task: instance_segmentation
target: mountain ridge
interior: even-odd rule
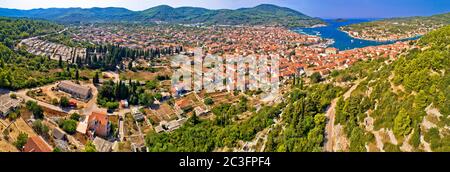
[[[83,22],[87,23],[94,22],[160,22],[182,24],[196,24],[198,23],[224,25],[265,25],[291,27],[306,27],[318,24],[325,24],[322,20],[308,16],[298,11],[286,7],[282,7],[270,4],[262,4],[257,6],[249,8],[229,9],[209,9],[198,7],[179,7],[175,8],[167,5],[160,5],[140,11],[134,11],[120,7],[104,7],[82,8],[77,7],[65,8],[42,8],[26,10],[0,8],[0,16],[11,17],[21,17],[43,19],[66,23]]]

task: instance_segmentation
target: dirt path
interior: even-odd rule
[[[389,137],[390,142],[395,145],[398,145],[398,142],[394,134],[392,129],[388,129],[387,132],[387,133]]]
[[[395,76],[394,73],[391,73],[391,74],[388,78],[390,85],[391,88],[393,92],[397,94],[401,92],[405,92],[405,88],[401,85],[395,86],[395,85],[392,81],[392,80],[394,77]]]
[[[242,152],[247,151],[260,152],[264,152],[268,138],[269,133],[271,132],[273,128],[277,127],[277,126],[282,124],[282,119],[284,109],[283,109],[279,116],[279,118],[275,118],[274,120],[274,124],[273,124],[269,127],[257,133],[255,137],[252,141],[244,142],[243,146],[239,149],[235,149],[235,151]],[[262,146],[261,146],[258,151],[257,146],[258,142],[262,142]]]
[[[413,149],[412,145],[409,144],[410,141],[412,136],[415,131],[413,130],[404,140],[402,146],[401,144],[400,149],[404,152],[411,152]]]
[[[335,120],[335,115],[336,111],[335,110],[337,102],[339,98],[340,97],[333,99],[329,107],[326,112],[327,122],[325,130],[325,138],[324,150],[328,152],[330,152],[342,150],[342,148],[346,148],[348,143],[341,129],[343,127],[341,127],[337,130],[335,124],[334,126]],[[360,82],[366,79],[365,77],[364,79],[358,80],[355,83],[343,96],[345,100],[346,99],[349,98],[351,94],[358,86]]]
[[[423,147],[423,150],[427,152],[432,152],[431,148],[429,143],[426,142],[423,135],[420,137],[420,141]]]
[[[373,135],[374,133],[376,144],[376,146],[380,152],[385,152],[383,148],[384,148],[383,138],[382,137],[380,133],[380,131],[372,131]]]
[[[329,152],[333,151],[333,146],[335,143],[334,129],[335,117],[335,110],[336,104],[338,99],[337,98],[332,101],[330,106],[326,114],[326,116],[328,119],[328,121],[326,127],[325,138],[326,136],[325,145],[325,151]]]

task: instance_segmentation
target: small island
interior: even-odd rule
[[[348,19],[338,18],[334,20],[337,22],[346,22],[347,20]]]

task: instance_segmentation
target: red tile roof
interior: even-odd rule
[[[92,112],[88,119],[88,125],[89,129],[94,130],[96,135],[104,137],[107,137],[108,133],[108,124],[109,120],[107,114],[105,113],[96,112]]]
[[[29,138],[26,144],[24,146],[24,152],[52,152],[52,148],[40,137],[38,136],[34,136]]]
[[[101,125],[107,125],[108,123],[108,119],[106,113],[96,112],[92,112],[90,116],[89,117],[89,121],[93,121],[95,120]]]

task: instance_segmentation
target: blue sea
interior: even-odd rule
[[[334,43],[330,46],[336,48],[340,50],[345,50],[364,47],[371,46],[391,44],[397,41],[387,41],[383,42],[363,40],[350,37],[348,34],[339,30],[339,27],[358,23],[371,21],[375,19],[347,19],[343,21],[339,21],[332,19],[327,19],[323,21],[325,21],[328,25],[323,27],[309,28],[297,28],[293,29],[293,31],[304,34],[318,36],[329,39],[333,39]],[[420,38],[415,36],[414,38],[404,39],[407,40],[412,40]]]

